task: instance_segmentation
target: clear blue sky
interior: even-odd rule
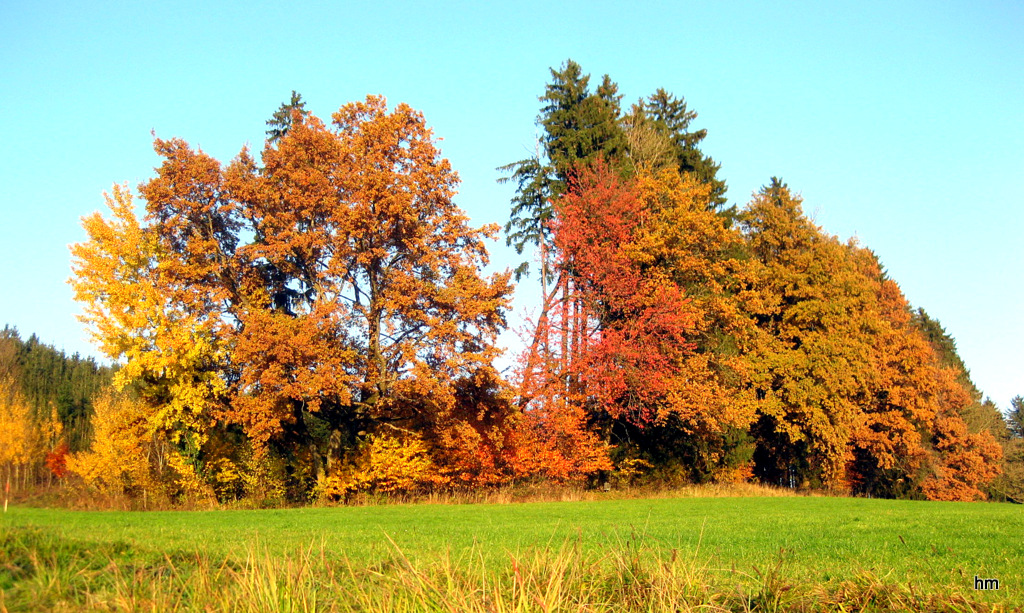
[[[662,87],[685,98],[709,133],[703,148],[721,163],[731,202],[742,204],[775,174],[804,196],[806,210],[828,231],[845,239],[854,235],[875,251],[914,305],[924,307],[952,333],[976,383],[1002,407],[1024,390],[1024,262],[1020,239],[1024,225],[1024,9],[1020,2],[718,2],[523,2],[502,4],[413,2],[64,2],[7,0],[0,5],[0,319],[69,351],[94,353],[77,321],[69,287],[69,244],[85,239],[78,218],[103,207],[102,192],[118,181],[135,185],[151,176],[158,160],[151,148],[150,130],[162,137],[181,137],[226,162],[246,143],[261,148],[267,117],[296,89],[320,117],[373,92],[422,110],[463,182],[459,202],[477,224],[506,221],[511,187],[495,185],[495,167],[523,157],[534,139],[534,121],[549,68],[571,57],[596,77],[608,72],[629,102]],[[501,243],[491,252],[502,269],[519,261]]]

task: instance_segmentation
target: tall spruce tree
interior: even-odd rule
[[[544,104],[536,122],[544,129],[534,156],[497,168],[506,174],[499,182],[516,181],[518,193],[513,197],[510,219],[505,228],[508,243],[521,254],[528,245],[548,246],[550,237],[547,225],[552,216],[552,199],[564,193],[575,168],[589,163],[600,157],[613,162],[621,157],[626,147],[625,137],[621,127],[618,87],[606,74],[594,93],[590,88],[590,75],[584,74],[579,64],[569,58],[559,70],[550,69],[552,79],[539,99]],[[518,279],[526,273],[528,266],[525,262],[515,271]],[[547,280],[549,272],[543,269],[542,278]]]
[[[596,92],[591,93],[589,87],[589,75],[584,75],[576,62],[568,60],[561,71],[551,70],[553,80],[540,100],[545,103],[538,120],[545,130],[545,135],[542,139],[548,159],[553,167],[557,178],[559,191],[563,190],[579,165],[586,164],[601,156],[610,161],[616,160],[624,150],[625,140],[619,122],[620,111],[617,85],[606,74]]]
[[[292,90],[290,101],[282,104],[279,108],[266,123],[270,127],[266,132],[268,140],[271,144],[275,143],[281,139],[288,131],[292,125],[293,119],[292,115],[293,111],[297,111],[304,116],[309,116],[309,111],[305,110],[305,101],[303,101],[301,95],[294,90]]]
[[[1016,396],[1011,401],[1011,407],[1007,414],[1006,419],[1009,430],[1012,436],[1019,439],[1024,438],[1024,397],[1020,396]]]
[[[707,129],[690,131],[690,124],[697,116],[696,112],[688,109],[685,98],[678,98],[660,87],[656,92],[635,106],[633,111],[642,113],[669,142],[678,168],[682,172],[692,173],[698,180],[711,186],[711,203],[718,209],[725,204],[726,183],[716,176],[721,166],[700,150],[698,146],[707,135]]]

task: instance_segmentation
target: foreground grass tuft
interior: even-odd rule
[[[1005,605],[972,602],[959,593],[924,593],[909,585],[892,584],[865,570],[850,579],[817,585],[801,582],[788,573],[783,558],[765,568],[717,570],[695,556],[653,546],[636,533],[595,551],[583,548],[577,538],[515,554],[508,553],[497,563],[477,546],[456,555],[448,551],[430,560],[413,561],[387,536],[386,554],[367,562],[332,556],[323,547],[310,546],[282,556],[250,542],[243,556],[218,558],[203,554],[165,554],[138,550],[120,542],[97,543],[71,540],[40,529],[19,527],[5,530],[0,535],[0,611],[150,611],[255,612],[377,611],[390,612],[439,611],[462,612],[635,612],[716,611],[742,612],[821,611],[1006,611]]]

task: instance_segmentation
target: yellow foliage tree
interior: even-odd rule
[[[94,413],[91,421],[93,436],[89,450],[70,455],[67,461],[68,471],[81,477],[88,487],[107,494],[137,496],[144,495],[153,500],[170,499],[213,500],[213,489],[205,483],[190,461],[161,431],[153,428],[153,416],[155,412],[147,400],[106,388],[94,400]]]
[[[124,364],[115,375],[114,384],[120,390],[134,383],[145,401],[147,428],[154,434],[161,433],[187,453],[194,453],[205,441],[216,399],[225,391],[225,384],[215,367],[225,356],[213,333],[215,322],[191,307],[185,296],[175,292],[169,274],[165,269],[159,237],[151,227],[141,225],[134,211],[131,194],[126,186],[115,185],[111,194],[103,194],[112,214],[108,221],[97,212],[81,220],[90,240],[72,246],[73,276],[69,281],[84,312],[80,319],[89,326],[93,339],[107,356]]]
[[[155,477],[166,463],[167,448],[154,439],[149,423],[151,411],[143,402],[108,389],[99,394],[95,400],[92,421],[93,440],[90,450],[73,454],[68,457],[67,467],[70,472],[81,477],[88,486],[109,494],[130,494],[143,491],[153,494],[161,490]]]
[[[862,407],[870,393],[870,380],[873,375],[872,352],[874,341],[868,316],[878,310],[872,284],[859,268],[849,248],[811,222],[802,212],[801,199],[775,178],[756,195],[740,219],[757,272],[750,286],[739,295],[758,324],[761,340],[751,352],[753,389],[762,400],[753,433],[759,444],[755,456],[758,474],[763,480],[782,485],[807,485],[841,489],[848,488],[847,465],[853,459],[850,442],[862,419]]]
[[[4,466],[6,479],[10,481],[12,477],[16,487],[26,479],[29,464],[33,461],[36,448],[37,433],[32,422],[30,407],[11,379],[4,378],[0,380],[0,442],[0,465]]]

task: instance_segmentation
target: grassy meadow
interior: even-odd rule
[[[418,504],[267,510],[102,512],[13,507],[0,520],[0,589],[6,610],[374,610],[588,611],[593,610],[980,610],[1024,604],[1024,508],[1011,504],[951,503],[792,496],[788,497],[675,497],[502,504]],[[974,591],[974,577],[999,579],[999,591]],[[200,575],[207,587],[194,587]]]

